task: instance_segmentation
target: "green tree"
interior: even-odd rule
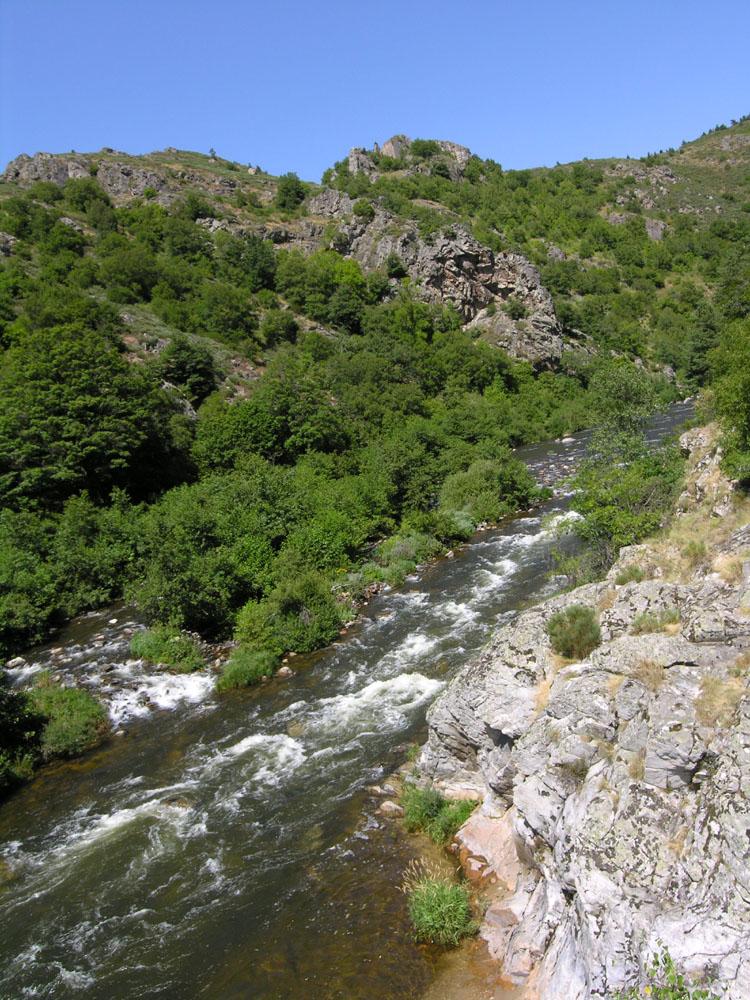
[[[145,373],[131,367],[108,340],[75,324],[30,333],[6,353],[0,379],[0,500],[13,507],[34,506],[53,507],[84,488],[94,497],[107,497],[113,486],[142,486],[153,476],[150,489],[165,481],[164,464],[169,406]]]
[[[276,206],[281,209],[292,211],[306,198],[306,190],[304,185],[293,171],[280,176],[275,201]]]

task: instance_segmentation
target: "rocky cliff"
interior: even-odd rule
[[[566,347],[550,293],[543,286],[537,270],[523,255],[505,252],[495,253],[475,239],[464,226],[447,224],[443,231],[428,240],[421,238],[416,223],[394,217],[382,208],[376,209],[373,219],[360,219],[353,212],[355,202],[344,193],[328,188],[309,201],[310,215],[338,222],[335,244],[340,251],[357,259],[365,270],[383,269],[393,254],[400,259],[417,295],[427,301],[453,305],[467,326],[476,335],[503,349],[512,357],[527,359],[539,367],[552,366],[559,361]]]
[[[523,988],[525,1000],[585,1000],[639,982],[643,964],[662,940],[679,966],[692,976],[726,984],[730,1000],[750,997],[750,527],[748,514],[725,500],[729,487],[716,468],[716,446],[695,431],[683,443],[692,449],[693,471],[680,504],[686,512],[670,539],[625,550],[606,580],[554,598],[520,616],[500,632],[435,703],[429,714],[429,739],[419,759],[421,773],[454,796],[479,795],[482,805],[458,834],[457,846],[468,877],[484,886],[489,903],[480,932],[507,979]],[[603,642],[582,662],[563,661],[552,650],[545,626],[554,612],[572,604],[585,604],[599,611]],[[624,568],[638,566],[628,575],[646,578],[622,584]],[[707,550],[699,540],[701,531],[710,540]]]

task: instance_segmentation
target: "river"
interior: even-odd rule
[[[365,786],[383,782],[404,759],[405,744],[423,739],[426,710],[439,691],[501,624],[560,585],[548,576],[556,523],[569,516],[569,497],[560,492],[539,510],[509,519],[393,591],[375,597],[342,639],[321,653],[291,659],[294,676],[217,698],[208,673],[181,677],[151,674],[128,654],[129,636],[139,624],[131,608],[117,607],[77,620],[50,644],[29,653],[16,681],[47,665],[105,697],[120,733],[81,760],[50,766],[0,807],[0,997],[129,1000],[141,997],[288,1000],[416,1000],[434,978],[438,951],[412,942],[400,882],[417,847],[391,820],[381,817]],[[576,462],[585,447],[585,437],[518,450],[538,478],[557,480]],[[681,403],[653,430],[656,437],[690,416],[690,406]]]

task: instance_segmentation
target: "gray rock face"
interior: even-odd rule
[[[732,1000],[750,997],[750,630],[750,609],[747,605],[750,558],[730,583],[704,571],[686,585],[649,580],[616,586],[617,566],[606,581],[555,598],[523,614],[501,631],[440,696],[429,711],[429,737],[418,764],[423,774],[448,791],[467,785],[484,789],[484,803],[457,836],[462,861],[470,878],[490,877],[489,904],[480,933],[508,976],[529,1000],[589,1000],[638,983],[642,962],[663,941],[679,967],[692,977],[715,976]],[[545,625],[556,609],[573,603],[601,607],[602,644],[580,663],[561,661],[550,648]],[[657,615],[675,608],[682,619],[665,630],[635,634],[632,627],[639,615]],[[736,530],[723,547],[729,553],[747,551],[750,528]],[[626,551],[623,563],[646,559],[647,545]]]
[[[650,218],[646,218],[644,221],[647,234],[652,241],[661,241],[665,232],[669,226],[663,221]]]
[[[402,134],[398,134],[385,141],[382,147],[382,153],[387,156],[394,159],[400,159],[402,154],[408,151],[411,144],[411,139],[407,136]]]
[[[75,155],[57,156],[47,153],[36,153],[33,157],[23,154],[10,163],[2,176],[4,181],[28,187],[38,180],[50,181],[62,187],[72,178],[85,178],[90,176],[89,163],[96,162],[88,157]],[[134,167],[129,164],[104,161],[99,164],[96,179],[103,189],[115,200],[139,196],[150,186],[158,192],[167,186],[163,176],[155,171]]]
[[[543,286],[538,271],[521,255],[501,252],[496,254],[489,248],[481,244],[462,226],[448,227],[429,242],[419,237],[416,225],[399,224],[401,232],[394,235],[392,216],[377,210],[375,219],[368,223],[354,221],[342,224],[341,231],[348,241],[349,253],[367,269],[382,268],[392,252],[399,256],[407,270],[416,294],[427,301],[453,305],[466,324],[475,334],[504,349],[513,357],[525,358],[540,366],[551,365],[559,360],[564,350],[562,331],[556,316],[551,296]],[[501,307],[510,300],[516,300],[525,316],[513,320]]]

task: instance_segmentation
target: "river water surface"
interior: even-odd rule
[[[452,558],[442,558],[401,589],[375,597],[342,641],[315,655],[293,658],[294,676],[239,693],[216,698],[208,673],[182,677],[154,674],[128,656],[129,633],[139,625],[130,609],[116,607],[73,623],[53,645],[29,653],[17,681],[48,665],[101,694],[123,733],[80,761],[52,766],[0,806],[0,998],[14,1000],[24,997],[123,1000],[143,997],[275,1000],[415,1000],[434,977],[436,951],[413,944],[399,885],[416,847],[391,820],[380,817],[364,788],[383,781],[404,758],[404,744],[423,738],[426,709],[447,682],[504,622],[560,585],[549,574],[555,524],[570,516],[565,493],[559,493],[542,508],[481,534]],[[540,445],[518,451],[539,479],[560,479],[583,452],[584,435],[566,443]],[[690,407],[674,407],[655,435],[687,418]]]

